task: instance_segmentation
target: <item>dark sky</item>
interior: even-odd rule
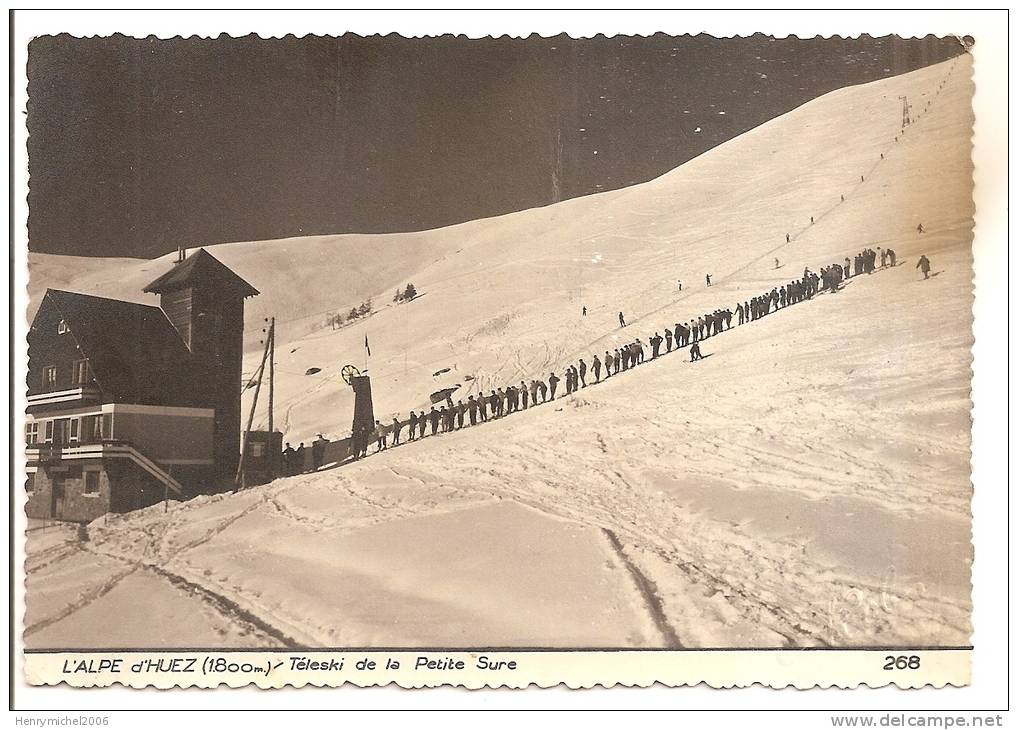
[[[76,39],[66,35],[35,38],[29,47],[30,250],[79,255],[156,257],[179,246],[313,234],[420,230],[523,209],[649,180],[734,136],[835,88],[903,73],[954,56],[962,50],[954,39],[806,39],[671,37],[660,34],[650,38],[496,39],[370,37],[257,39]]]

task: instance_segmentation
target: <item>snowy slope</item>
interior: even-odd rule
[[[362,341],[369,335],[376,415],[404,414],[441,386],[461,382],[465,394],[535,376],[661,328],[754,295],[868,247],[893,246],[901,264],[705,342],[706,361],[691,365],[683,350],[550,406],[374,456],[362,462],[221,497],[131,515],[94,527],[84,561],[97,566],[72,588],[45,598],[59,564],[34,570],[29,579],[29,645],[52,645],[94,627],[82,610],[115,594],[88,599],[97,584],[135,580],[157,568],[207,592],[220,614],[208,623],[231,643],[674,646],[965,644],[969,635],[969,393],[971,278],[970,60],[965,57],[906,75],[828,94],[646,184],[430,233],[420,252],[392,242],[376,301],[386,304],[397,281],[412,280],[425,295],[336,332],[280,325],[276,397],[288,440],[305,440],[318,430],[341,437],[349,427],[351,394],[336,374],[345,362],[364,365]],[[282,309],[296,282],[328,279],[325,271],[285,266],[243,269],[270,247],[237,243],[211,249],[264,292],[260,299]],[[898,141],[901,93],[908,95],[919,118]],[[184,625],[163,620],[159,636],[186,642]],[[930,255],[936,275],[926,282],[914,268],[919,253]],[[321,289],[297,285],[313,309],[324,299]],[[137,566],[123,578],[110,563]],[[337,263],[334,281],[351,280]],[[631,325],[618,332],[619,309]]]

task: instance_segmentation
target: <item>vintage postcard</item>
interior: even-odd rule
[[[29,685],[160,687],[355,685],[498,687],[556,686],[963,686],[970,682],[972,647],[973,102],[980,38],[962,33],[931,36],[625,35],[492,37],[329,34],[279,38],[40,34],[27,44],[28,272],[24,376],[16,507],[24,541],[23,678]]]

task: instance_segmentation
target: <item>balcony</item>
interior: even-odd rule
[[[99,389],[93,385],[88,385],[56,391],[48,391],[29,393],[27,397],[28,410],[43,408],[50,409],[96,403],[99,401],[100,393]]]

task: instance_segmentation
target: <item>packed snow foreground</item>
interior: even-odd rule
[[[684,349],[526,412],[243,491],[155,507],[91,524],[84,541],[69,527],[30,531],[25,636],[28,647],[727,647],[965,645],[970,640],[970,372],[972,268],[970,60],[963,57],[918,72],[828,94],[644,185],[408,237],[403,259],[397,237],[337,237],[307,242],[314,259],[271,268],[265,244],[213,246],[214,253],[295,314],[289,329],[281,323],[277,391],[289,442],[348,433],[353,398],[337,373],[349,361],[361,366],[364,335],[370,335],[376,415],[384,420],[429,405],[428,393],[459,383],[454,399],[548,373],[714,309],[725,308],[869,247],[894,248],[900,265],[850,279],[838,293],[826,293],[700,343],[707,359],[691,364]],[[376,309],[374,315],[335,331],[313,325],[346,281],[373,276],[370,260],[352,264],[354,244],[377,256],[377,301],[388,302],[393,288],[412,280],[422,296]],[[901,134],[899,98],[907,93],[919,118]],[[126,262],[119,276],[127,289],[151,262]],[[914,268],[922,253],[934,264],[928,281]],[[297,286],[292,285],[325,276],[335,284]],[[245,250],[262,264],[245,271]]]

